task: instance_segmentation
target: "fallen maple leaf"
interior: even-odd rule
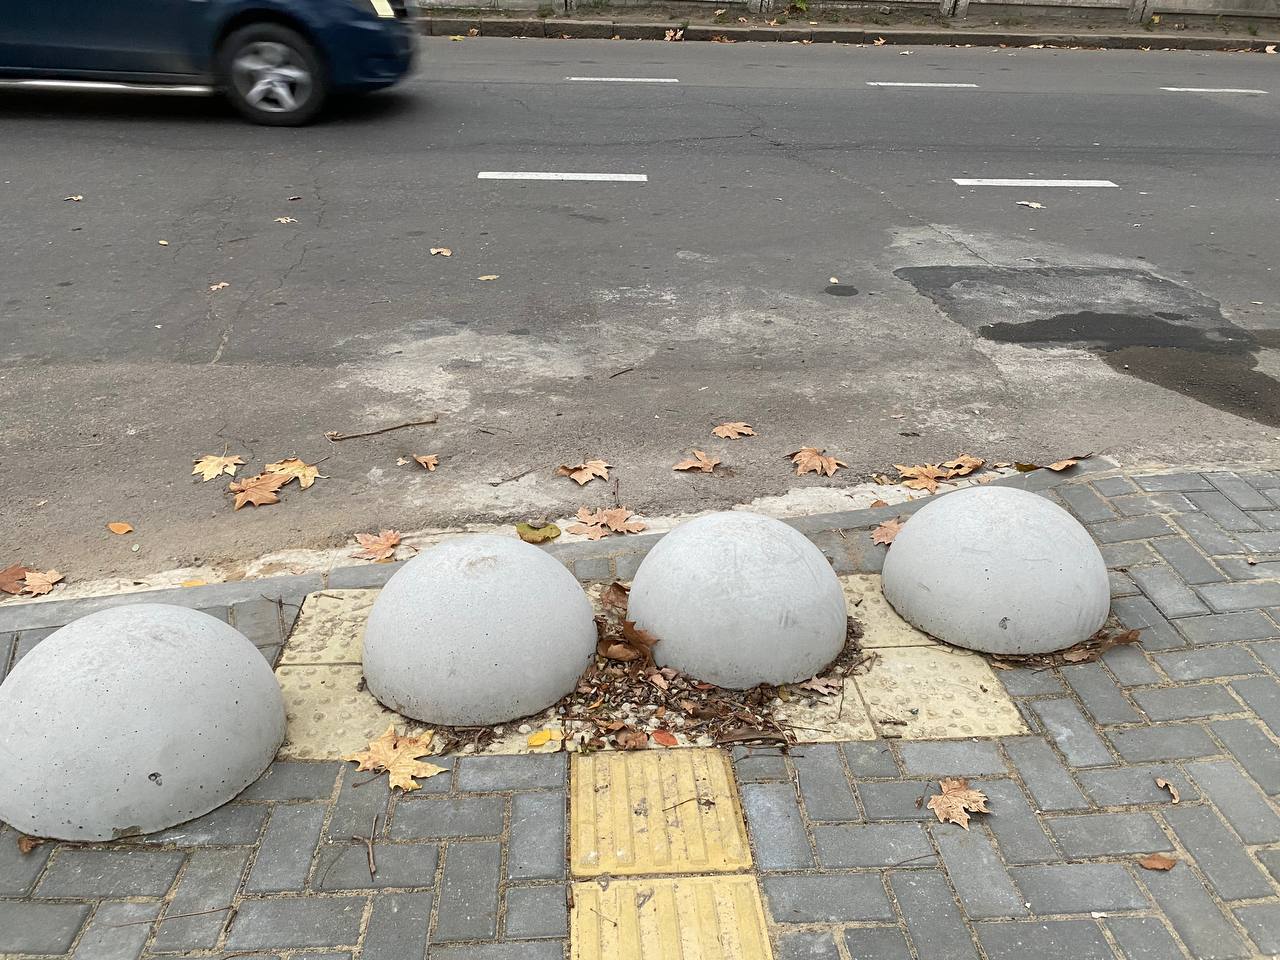
[[[744,436],[755,436],[756,434],[752,427],[748,424],[744,422],[725,422],[715,427],[712,432],[715,436],[726,439],[738,439]]]
[[[946,470],[946,479],[968,475],[984,465],[985,461],[967,454],[961,454],[951,460],[941,463],[939,467]]]
[[[601,509],[593,512],[582,506],[576,515],[579,522],[567,528],[568,533],[582,535],[592,540],[598,540],[612,533],[640,533],[648,526],[642,521],[634,518],[634,514],[626,508]]]
[[[670,42],[683,40],[684,30],[682,29],[666,29],[664,36],[664,40]]]
[[[1060,472],[1074,466],[1081,461],[1092,457],[1092,452],[1082,455],[1070,457],[1045,465],[1027,462],[1016,462],[1012,464],[1018,472],[1028,472],[1043,468],[1056,472]]]
[[[63,576],[56,570],[50,570],[42,572],[34,570],[28,570],[25,576],[23,592],[32,596],[39,596],[47,594],[52,590],[54,585],[63,580]]]
[[[1112,636],[1105,628],[1087,640],[1061,653],[1062,659],[1068,663],[1094,662],[1113,647],[1140,642],[1140,630],[1131,629]]]
[[[908,488],[922,490],[932,493],[938,489],[938,480],[947,478],[947,472],[936,465],[929,464],[910,466],[895,464],[900,476],[900,482]]]
[[[820,677],[816,676],[795,685],[800,689],[810,691],[825,696],[834,696],[842,691],[842,682],[838,679],[830,677]]]
[[[1156,778],[1155,783],[1157,787],[1167,790],[1171,796],[1171,803],[1177,805],[1180,801],[1180,792],[1176,785],[1163,778]]]
[[[721,463],[720,459],[708,457],[704,451],[693,449],[693,458],[682,460],[672,468],[676,471],[699,471],[705,473],[713,473],[715,467]]]
[[[629,604],[629,588],[620,582],[614,581],[602,592],[601,601],[602,606],[615,610],[621,613],[625,613]]]
[[[19,564],[14,564],[6,568],[0,570],[0,591],[13,595],[18,594],[22,592],[26,576],[31,570]]]
[[[648,746],[648,736],[642,731],[630,728],[626,728],[616,733],[615,742],[619,748],[625,750],[634,750],[643,749]]]
[[[453,252],[449,247],[433,247],[429,249],[432,256],[451,257]]]
[[[885,507],[889,505],[888,502],[881,499],[877,499],[872,502],[868,507],[873,508]]]
[[[370,742],[365,750],[342,756],[342,760],[358,762],[358,771],[388,772],[390,788],[399,788],[407,792],[421,788],[414,778],[429,778],[445,772],[446,768],[415,759],[428,754],[433,736],[430,731],[418,737],[398,736],[393,723],[382,736]]]
[[[1154,853],[1144,857],[1138,861],[1139,865],[1145,869],[1156,871],[1169,871],[1179,862],[1174,858],[1161,853]]]
[[[871,538],[872,542],[876,544],[888,545],[892,543],[900,531],[905,521],[895,517],[884,521],[872,531]]]
[[[244,464],[243,459],[238,456],[227,456],[207,455],[195,460],[192,475],[198,474],[202,476],[202,481],[206,482],[215,478],[224,473],[231,476],[235,476],[238,466]]]
[[[986,806],[988,798],[981,792],[970,787],[966,778],[957,778],[943,778],[939,781],[942,793],[930,797],[927,807],[935,812],[939,822],[952,822],[968,831],[969,812],[990,812]]]
[[[516,523],[515,528],[520,539],[528,543],[536,544],[556,539],[562,532],[556,524],[548,523],[538,526],[528,523]]]
[[[353,558],[371,560],[377,562],[382,562],[392,560],[401,541],[401,536],[399,532],[394,530],[383,530],[378,534],[356,533],[355,538],[363,549],[350,555]]]
[[[434,472],[438,466],[439,460],[439,455],[422,455],[416,456],[412,459],[429,472]]]
[[[668,748],[677,747],[679,742],[675,735],[665,729],[654,730],[651,736],[654,741],[664,747]]]
[[[307,489],[312,486],[317,478],[324,479],[328,478],[318,473],[318,468],[316,464],[308,464],[295,456],[278,462],[269,464],[263,469],[266,473],[283,475],[287,478],[285,483],[296,478],[301,489]]]
[[[226,288],[230,286],[229,282],[221,281],[210,285],[209,289],[212,293]]]
[[[265,473],[230,483],[227,490],[236,495],[233,509],[238,510],[247,504],[255,506],[274,504],[279,502],[276,492],[292,479],[291,475],[280,473]]]
[[[560,465],[555,473],[559,476],[568,476],[582,486],[596,478],[609,480],[608,470],[611,465],[601,459],[586,460],[577,466]]]
[[[133,532],[134,529],[132,525],[126,522],[112,522],[105,525],[110,532],[119,535],[124,535]]]
[[[873,44],[878,46],[883,45],[887,43],[886,39],[882,37],[878,37],[873,40]]]
[[[796,475],[801,476],[807,473],[811,472],[830,477],[841,467],[847,467],[847,464],[833,457],[825,455],[825,450],[817,448],[806,447],[787,455],[796,466]]]

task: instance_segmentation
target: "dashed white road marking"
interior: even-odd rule
[[[1117,188],[1117,184],[1109,180],[1067,179],[1016,179],[994,178],[952,178],[955,184],[963,186],[1030,187],[1102,187]]]
[[[632,83],[679,83],[678,78],[627,77],[599,77],[571,76],[565,78],[566,81],[587,82]]]
[[[1243,88],[1207,88],[1185,87],[1160,87],[1162,91],[1178,92],[1215,93],[1242,94],[1265,94],[1269,91],[1259,89]]]
[[[586,181],[609,182],[647,182],[647,175],[639,174],[532,171],[482,171],[477,174],[477,178],[483,180],[521,180],[544,181]]]
[[[943,82],[903,82],[881,81],[866,81],[866,85],[882,87],[912,87],[935,88],[977,88],[979,84],[973,83]]]

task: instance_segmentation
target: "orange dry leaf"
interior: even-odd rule
[[[1144,857],[1138,861],[1139,865],[1146,869],[1156,871],[1167,871],[1172,869],[1178,862],[1176,859],[1161,853],[1154,853]]]
[[[295,456],[278,462],[269,464],[263,469],[265,473],[286,475],[286,483],[295,478],[298,480],[301,489],[307,489],[312,486],[317,478],[326,479],[328,478],[319,474],[317,464],[308,464]]]
[[[231,476],[235,476],[237,467],[245,462],[238,456],[227,456],[207,455],[194,461],[193,475],[199,474],[204,482],[211,480],[224,473]]]
[[[134,528],[128,522],[111,522],[106,525],[107,529],[111,532],[118,535],[124,535],[133,532]]]
[[[877,499],[870,504],[869,507],[872,508],[884,507],[889,505],[887,502],[881,499]]]
[[[433,733],[429,731],[418,737],[398,736],[392,724],[382,736],[370,742],[365,750],[342,756],[343,760],[357,762],[359,771],[369,770],[388,773],[390,788],[399,788],[407,792],[421,788],[414,778],[428,778],[446,772],[446,768],[415,759],[429,753]]]
[[[927,807],[935,812],[939,822],[953,822],[968,831],[969,812],[990,812],[986,806],[988,798],[980,791],[970,788],[966,778],[944,778],[940,780],[941,793],[930,797]]]
[[[1176,805],[1181,801],[1180,792],[1176,785],[1163,778],[1156,778],[1155,783],[1157,787],[1167,790],[1171,797],[1171,803]]]
[[[46,838],[35,837],[27,835],[19,835],[17,842],[17,848],[20,854],[24,856],[28,855],[38,847],[46,842]]]
[[[597,459],[587,460],[577,466],[560,465],[556,471],[558,476],[568,476],[582,486],[596,478],[608,480],[608,470],[610,466],[607,462]]]
[[[676,471],[699,471],[705,473],[712,473],[715,467],[721,463],[720,459],[708,457],[704,451],[693,449],[693,458],[682,460],[672,468]]]
[[[401,536],[399,532],[394,530],[382,530],[378,535],[359,533],[355,534],[355,538],[363,549],[350,555],[353,558],[372,560],[376,562],[385,562],[394,559],[395,552],[401,541]]]
[[[250,504],[254,506],[274,504],[279,502],[276,492],[292,479],[292,475],[280,473],[265,473],[228,484],[228,491],[236,495],[233,509],[238,510],[246,504]]]
[[[678,740],[673,734],[666,730],[660,729],[652,732],[652,739],[657,743],[664,747],[670,748],[678,746]]]
[[[755,436],[756,434],[750,425],[744,422],[726,422],[715,427],[712,432],[715,436],[726,439],[738,439],[744,436]]]
[[[899,471],[901,481],[907,488],[923,490],[932,493],[938,489],[938,479],[944,479],[948,476],[947,472],[932,464],[909,466],[894,464],[895,468]]]
[[[642,731],[630,728],[625,728],[617,733],[615,741],[619,748],[625,750],[634,750],[643,749],[648,746],[648,736]]]
[[[598,641],[597,654],[602,657],[622,662],[640,661],[653,662],[652,648],[660,640],[644,629],[637,627],[634,621],[623,620],[620,640],[615,637],[605,637]]]
[[[629,603],[629,588],[623,584],[615,581],[604,590],[601,596],[601,606],[615,610],[621,613],[625,613]]]
[[[23,592],[32,596],[38,596],[48,594],[52,590],[54,585],[63,580],[63,576],[56,570],[50,570],[42,572],[34,570],[28,570],[25,576]]]
[[[416,456],[412,459],[429,472],[434,472],[438,466],[439,460],[439,455],[422,455]]]
[[[569,533],[582,535],[592,540],[598,540],[612,533],[639,533],[646,529],[646,525],[643,521],[636,519],[634,514],[627,508],[602,509],[593,512],[582,506],[577,513],[579,522],[567,528]]]
[[[985,460],[965,454],[961,454],[951,460],[943,462],[939,466],[946,470],[946,479],[968,475],[984,465]]]
[[[895,517],[885,521],[872,531],[871,539],[873,543],[887,545],[892,543],[903,526],[905,521]]]
[[[796,475],[800,476],[810,472],[816,473],[820,475],[831,476],[841,467],[847,467],[847,464],[830,456],[826,456],[824,449],[806,447],[787,455],[796,466]]]
[[[33,571],[17,563],[0,570],[0,592],[16,595],[22,592],[27,574]]]

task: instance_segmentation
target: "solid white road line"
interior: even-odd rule
[[[1222,93],[1243,94],[1264,94],[1268,92],[1260,89],[1240,88],[1205,88],[1183,87],[1160,87],[1161,90],[1172,92]]]
[[[591,181],[614,182],[647,182],[647,175],[636,174],[562,172],[515,171],[482,171],[477,174],[478,179],[487,180],[525,180],[548,181]]]
[[[1053,187],[1119,187],[1116,183],[1109,180],[1043,179],[1017,179],[983,178],[972,179],[962,178],[952,178],[955,184],[965,186]]]
[[[0,80],[0,87],[9,87],[62,91],[85,92],[140,93],[165,93],[179,95],[208,95],[214,92],[213,87],[202,85],[172,85],[123,83],[96,81],[31,79],[9,80]]]
[[[879,81],[867,81],[865,85],[884,87],[914,87],[937,88],[978,88],[977,84],[971,83],[929,82],[901,82]]]
[[[565,78],[566,81],[589,82],[634,83],[679,83],[678,78],[652,78],[630,77],[595,77],[571,76]]]

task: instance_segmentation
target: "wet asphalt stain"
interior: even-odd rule
[[[845,284],[836,283],[827,285],[824,289],[825,293],[832,296],[843,297],[849,297],[857,295],[859,291],[855,287]]]
[[[1219,304],[1192,289],[1143,271],[1085,268],[943,267],[900,268],[894,275],[907,280],[937,304],[949,318],[988,340],[1037,348],[1072,346],[1089,350],[1116,371],[1168,389],[1224,411],[1269,426],[1280,426],[1280,382],[1256,369],[1261,349],[1280,349],[1280,331],[1248,331],[1231,324],[1222,316]]]

